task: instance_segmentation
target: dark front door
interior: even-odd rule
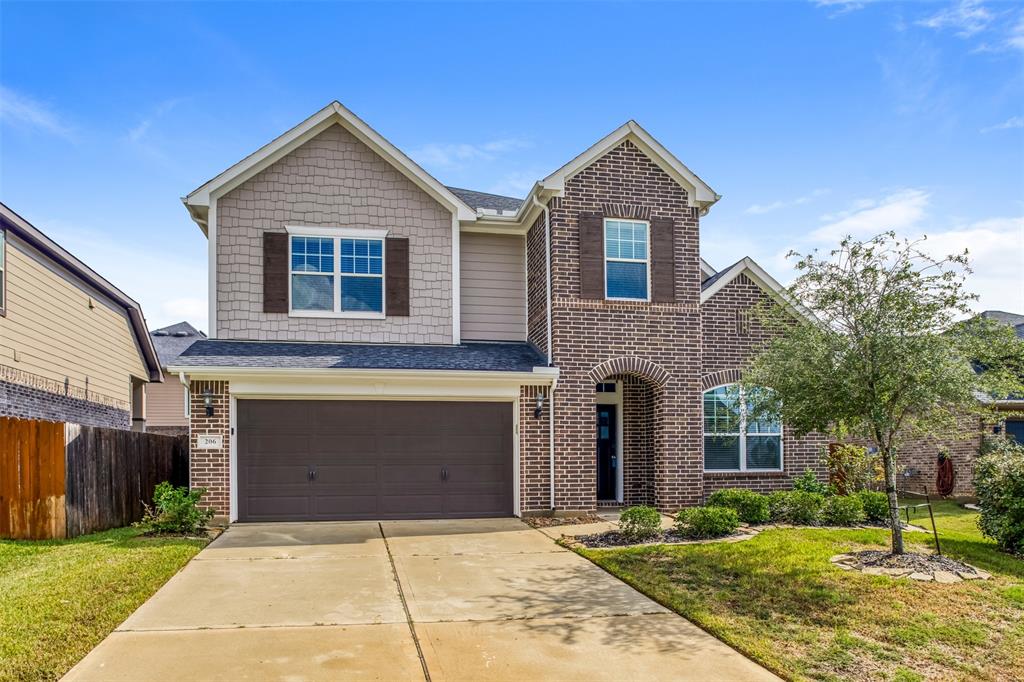
[[[513,411],[510,403],[473,402],[238,400],[238,509],[240,521],[284,521],[504,516],[513,514]]]
[[[615,500],[618,459],[616,450],[617,440],[616,405],[597,405],[597,500]]]

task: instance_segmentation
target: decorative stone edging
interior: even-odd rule
[[[904,578],[922,582],[934,582],[942,584],[953,584],[968,580],[987,580],[991,578],[991,574],[968,564],[932,555],[926,555],[927,560],[935,560],[936,566],[924,570],[921,566],[880,566],[862,562],[862,557],[855,554],[839,554],[831,557],[830,562],[839,569],[847,571],[857,571],[867,575],[883,575],[898,579]]]

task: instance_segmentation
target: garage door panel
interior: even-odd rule
[[[510,515],[512,511],[512,404],[506,403],[359,401],[315,401],[239,400],[238,409],[239,439],[239,515],[241,520],[425,518]],[[309,468],[315,467],[318,475],[313,482],[307,480]]]

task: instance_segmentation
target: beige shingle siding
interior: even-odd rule
[[[367,342],[372,343],[452,343],[451,237],[452,213],[344,129],[336,124],[217,200],[217,338],[230,339]],[[314,226],[389,229],[389,236],[410,238],[410,316],[376,320],[291,317],[262,311],[262,233],[267,230],[283,231],[288,224]]]
[[[176,375],[165,373],[164,383],[155,383],[147,385],[146,390],[147,427],[182,426],[188,426],[188,419],[185,414],[185,388]]]
[[[461,335],[464,340],[505,340],[524,341],[526,336],[525,242],[522,236],[465,233],[461,235],[460,258],[461,296]]]
[[[130,377],[149,378],[124,311],[62,272],[27,245],[8,232],[7,255],[7,316],[0,319],[0,364],[63,384],[66,376],[73,387],[82,388],[88,376],[90,391],[121,401],[130,402]]]

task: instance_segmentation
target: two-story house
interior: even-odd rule
[[[190,193],[182,201],[209,241],[210,339],[195,341],[169,368],[191,387],[191,484],[208,488],[208,503],[232,520],[376,519],[514,515],[594,509],[600,505],[649,503],[667,511],[699,503],[714,488],[738,485],[765,490],[789,485],[790,477],[819,464],[820,437],[793,438],[783,424],[746,419],[744,397],[731,388],[764,333],[746,311],[765,296],[788,306],[777,282],[748,258],[717,272],[700,258],[699,221],[721,197],[635,122],[630,121],[536,184],[523,200],[445,186],[336,101]]]

